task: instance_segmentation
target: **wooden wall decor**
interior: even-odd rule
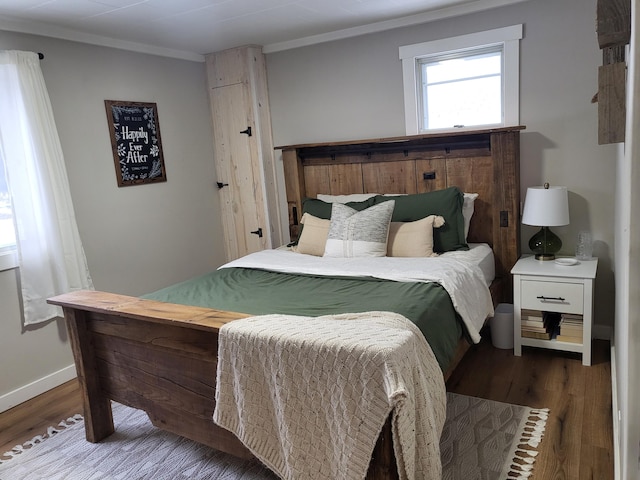
[[[599,45],[601,49],[629,44],[631,33],[631,0],[598,0],[597,5],[597,31]]]
[[[625,46],[630,42],[631,28],[631,0],[597,0],[597,32],[599,45],[603,52],[603,63],[598,72],[598,92],[596,97],[598,104],[598,144],[604,144],[616,143],[625,141],[626,107],[626,77]]]
[[[598,144],[600,145],[623,142],[625,139],[626,117],[626,62],[617,62],[610,64],[600,66],[598,70]]]

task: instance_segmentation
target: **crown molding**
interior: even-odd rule
[[[320,34],[286,41],[263,45],[263,52],[266,54],[375,33],[410,26],[427,23],[452,17],[475,13],[486,10],[510,5],[531,0],[478,0],[471,2],[432,10],[423,13]],[[205,56],[191,51],[179,50],[88,33],[40,22],[27,21],[4,15],[0,15],[0,30],[10,31],[66,40],[141,53],[197,62],[205,62]]]
[[[452,17],[464,15],[523,2],[528,0],[476,0],[478,1],[433,10],[419,14],[399,18],[335,31],[301,38],[288,41],[274,43],[263,46],[263,53],[271,53],[343,39],[405,27],[423,24]]]
[[[205,62],[204,55],[192,52],[167,48],[158,46],[124,40],[82,32],[53,25],[39,22],[31,22],[13,18],[2,15],[0,18],[0,30],[24,33],[94,45],[147,54],[198,62]]]

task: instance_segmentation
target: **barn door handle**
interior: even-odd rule
[[[252,136],[252,131],[251,126],[248,126],[246,130],[240,131],[241,134],[245,134],[250,137]]]
[[[255,234],[260,238],[264,237],[263,236],[262,228],[258,228],[257,230],[249,232],[252,234]]]
[[[229,185],[228,183],[216,182],[218,188],[221,189],[224,187]]]

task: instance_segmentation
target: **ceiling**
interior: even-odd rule
[[[265,53],[431,21],[519,2],[525,0],[0,0],[0,30],[15,31],[201,61],[204,54],[249,44],[263,45]]]

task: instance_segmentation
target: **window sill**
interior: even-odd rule
[[[0,271],[3,271],[16,268],[18,267],[18,256],[16,250],[7,250],[9,251],[0,252]]]
[[[515,125],[507,125],[503,123],[497,123],[495,124],[469,125],[468,126],[445,128],[436,128],[424,130],[419,131],[418,135],[435,134],[442,134],[465,131],[489,130],[494,129],[507,128],[510,126],[517,126]]]

